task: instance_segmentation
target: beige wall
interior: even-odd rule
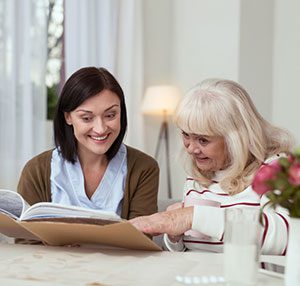
[[[297,145],[300,145],[300,91],[298,83],[300,82],[300,18],[298,12],[300,9],[300,1],[296,0],[278,0],[276,1],[274,17],[275,18],[274,27],[274,40],[273,85],[272,121],[281,126],[288,128],[295,135]]]

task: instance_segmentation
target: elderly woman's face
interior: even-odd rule
[[[193,158],[199,170],[206,172],[213,172],[218,171],[226,167],[228,155],[225,142],[223,137],[219,136],[209,136],[192,134],[186,133],[182,130],[182,136],[184,145],[187,151]]]

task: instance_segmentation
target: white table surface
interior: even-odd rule
[[[84,285],[88,286],[111,285],[144,285],[184,285],[175,280],[176,275],[212,275],[223,276],[223,254],[188,252],[181,253],[161,252],[148,252],[113,249],[88,248],[82,247],[60,247],[4,244],[0,244],[0,285]],[[283,279],[273,277],[263,274],[259,274],[259,280],[257,286],[261,285],[268,286],[281,286],[284,284]]]

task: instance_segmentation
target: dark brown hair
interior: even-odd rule
[[[115,141],[106,153],[108,160],[112,159],[119,149],[127,129],[127,115],[124,94],[122,89],[118,82],[111,73],[104,68],[86,67],[80,69],[71,75],[65,84],[60,95],[56,109],[54,119],[54,139],[56,147],[58,148],[63,158],[72,163],[75,163],[77,155],[77,141],[74,135],[73,126],[68,125],[65,120],[64,113],[73,111],[87,99],[98,94],[104,90],[108,90],[116,94],[120,100],[121,115],[120,118],[121,129],[119,134]]]

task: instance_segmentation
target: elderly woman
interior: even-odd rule
[[[184,187],[184,198],[183,203],[172,205],[167,211],[133,219],[131,223],[137,228],[145,233],[156,235],[165,233],[164,239],[166,247],[171,251],[196,250],[213,251],[217,252],[222,251],[224,228],[224,209],[229,208],[243,207],[252,208],[259,208],[268,201],[266,197],[260,197],[252,190],[251,185],[254,175],[261,165],[269,162],[289,151],[292,147],[292,139],[288,132],[272,125],[261,116],[256,109],[247,92],[238,84],[230,80],[208,79],[195,87],[184,97],[177,109],[175,116],[175,123],[181,131],[185,150],[186,164],[188,175]],[[264,228],[261,234],[262,254],[284,254],[287,246],[288,216],[284,209],[276,210],[266,209],[263,214]]]

